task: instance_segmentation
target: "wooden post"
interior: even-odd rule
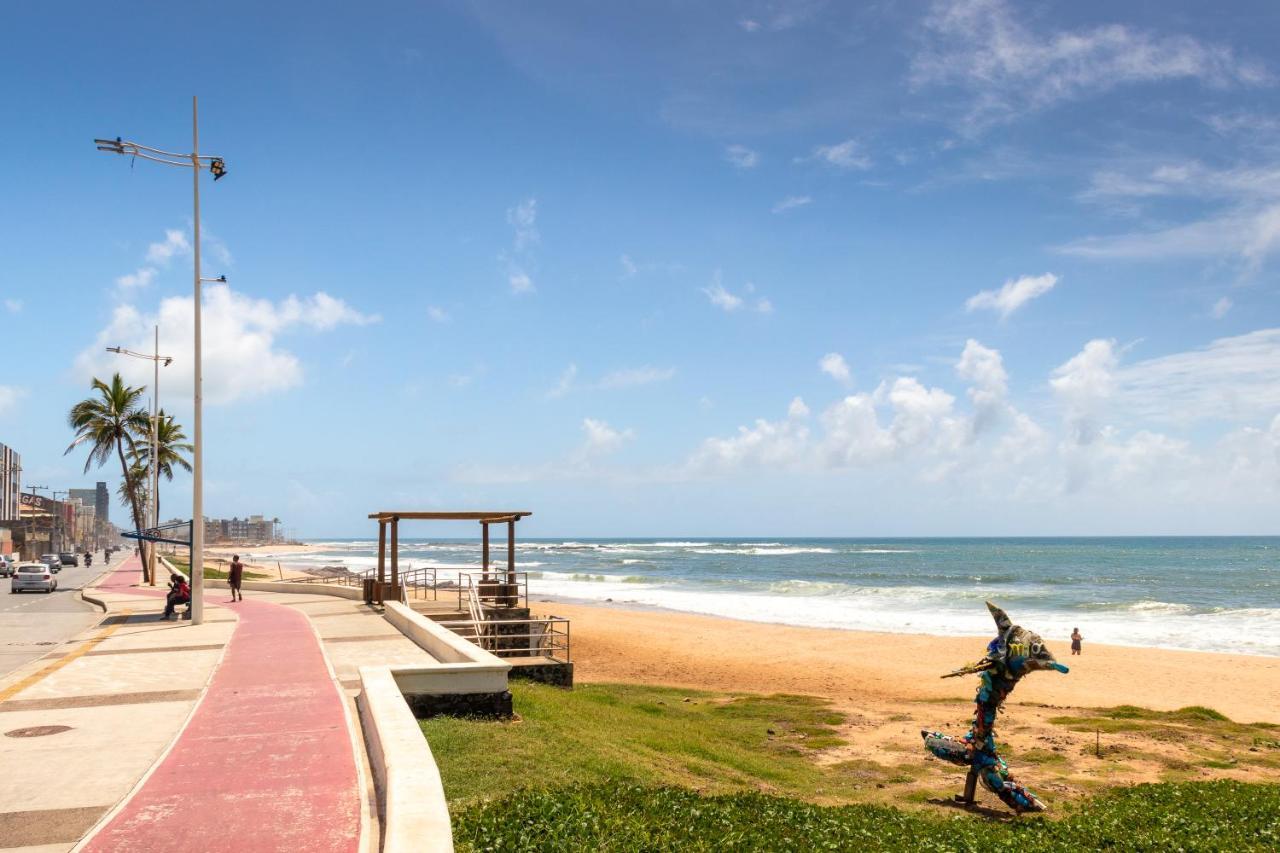
[[[399,516],[393,516],[391,523],[391,586],[393,595],[398,601],[399,593],[398,550],[398,528]]]
[[[386,533],[386,522],[380,518],[379,523],[379,539],[378,562],[377,586],[374,597],[378,604],[382,604],[381,588],[385,580]]]
[[[488,580],[489,575],[490,551],[489,523],[486,521],[481,521],[482,527],[482,580]]]
[[[507,582],[512,585],[516,585],[515,562],[515,539],[514,535],[515,525],[515,519],[512,518],[507,521],[507,559],[508,575]]]

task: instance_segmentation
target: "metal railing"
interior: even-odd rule
[[[571,661],[570,620],[559,617],[524,619],[479,619],[437,621],[438,625],[448,628],[473,643],[503,659],[522,658],[545,658],[558,663],[567,663]]]
[[[528,597],[528,572],[510,572],[491,570],[479,572],[458,572],[458,610],[465,610],[465,599],[473,593],[482,607],[527,607]]]
[[[401,601],[407,604],[409,600],[438,600],[438,592],[441,587],[437,568],[426,567],[420,568],[410,568],[398,572],[401,586]]]

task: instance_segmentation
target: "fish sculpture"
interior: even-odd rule
[[[1005,700],[1021,678],[1033,671],[1048,669],[1066,674],[1069,667],[1057,662],[1039,635],[1013,623],[1003,609],[988,601],[987,606],[995,622],[998,634],[988,645],[986,654],[982,659],[941,676],[945,678],[976,674],[980,677],[975,703],[974,721],[968,734],[960,738],[933,731],[921,730],[926,750],[939,759],[968,768],[964,794],[956,800],[970,805],[975,801],[976,785],[978,781],[1017,813],[1046,811],[1047,807],[1039,798],[1013,778],[1006,763],[997,753],[994,728],[996,718]]]

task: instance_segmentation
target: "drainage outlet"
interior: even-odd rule
[[[46,725],[44,726],[39,726],[20,728],[5,732],[5,737],[20,738],[26,738],[46,736],[68,731],[73,727],[62,725]]]

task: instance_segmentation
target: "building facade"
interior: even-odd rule
[[[21,459],[19,455],[6,445],[0,443],[0,520],[12,520],[20,518],[21,470]]]
[[[268,519],[261,515],[253,515],[243,519],[236,517],[229,519],[204,519],[206,542],[236,542],[270,544],[280,541],[278,530],[280,523],[278,519]]]

